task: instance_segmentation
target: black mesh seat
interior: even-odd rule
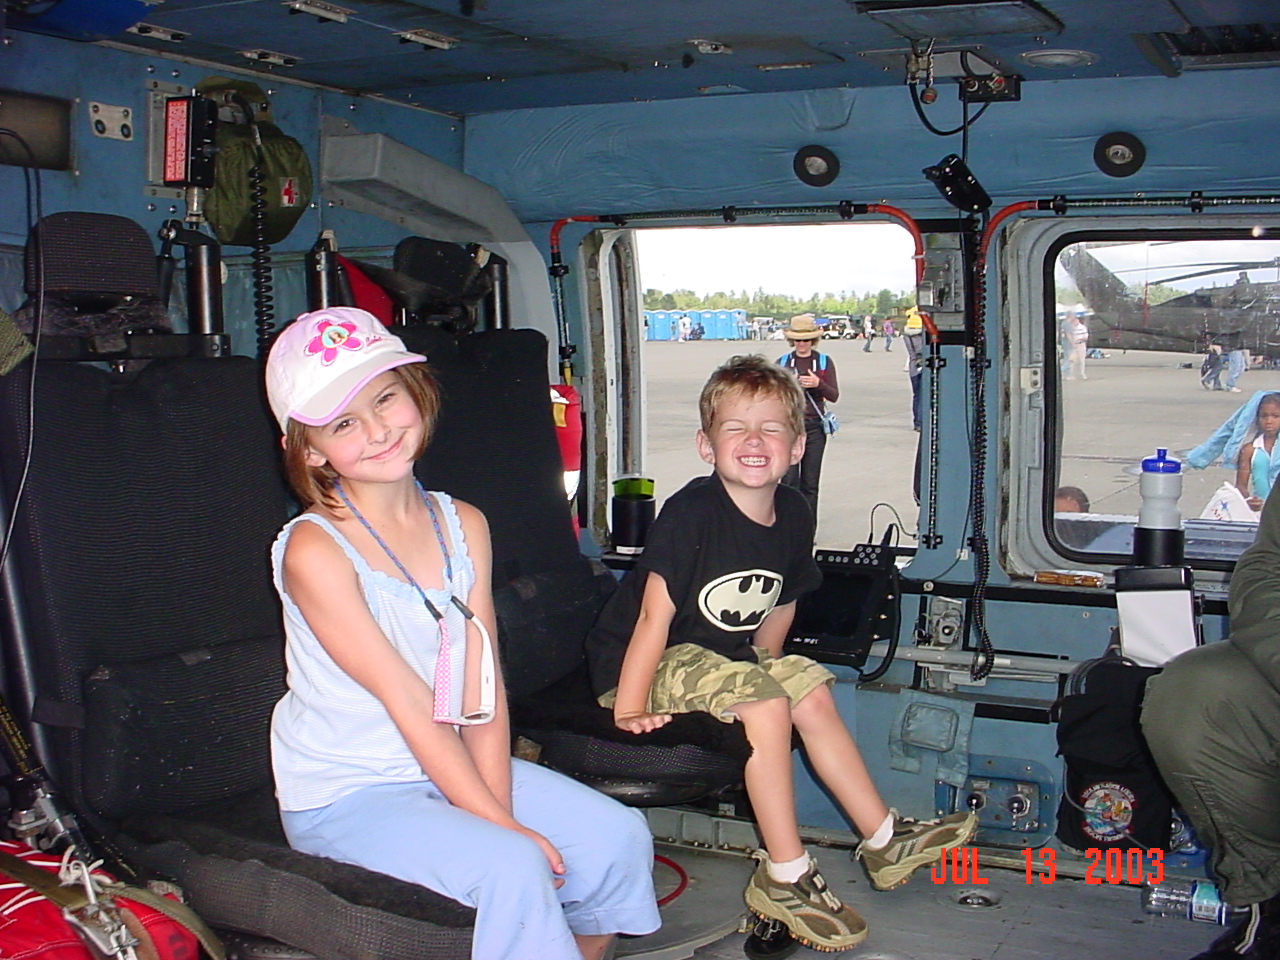
[[[662,805],[690,800],[741,782],[742,766],[750,752],[740,724],[723,724],[704,714],[683,714],[658,731],[638,736],[616,729],[611,712],[596,705],[586,683],[583,639],[615,584],[612,574],[582,559],[572,528],[550,402],[546,339],[534,330],[499,330],[455,339],[430,326],[398,330],[410,348],[425,354],[440,380],[444,399],[436,436],[417,470],[426,487],[444,490],[478,506],[487,516],[493,541],[495,605],[514,728],[542,746],[541,761],[632,805]]]
[[[283,640],[278,604],[270,583],[269,546],[290,509],[279,468],[279,442],[265,409],[256,360],[155,361],[136,374],[120,375],[88,365],[43,362],[36,367],[34,448],[14,539],[15,591],[7,597],[6,653],[10,699],[33,702],[33,723],[56,781],[83,818],[116,843],[133,862],[179,880],[194,907],[213,926],[269,937],[331,959],[461,960],[469,956],[473,910],[411,883],[291,851],[284,842],[273,796],[268,741],[270,710],[283,691]],[[29,364],[0,380],[0,474],[10,506],[18,482],[28,433]]]

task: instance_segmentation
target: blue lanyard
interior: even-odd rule
[[[340,480],[334,480],[335,488],[344,504],[369,533],[392,561],[405,579],[418,593],[429,612],[438,621],[443,622],[443,615],[427,596],[424,590],[373,527],[354,505],[345,492]],[[438,517],[431,499],[418,481],[414,483],[428,511],[443,559],[445,576],[445,589],[450,592],[450,602],[470,620],[474,615],[453,592],[453,573],[451,556],[446,544]]]
[[[359,521],[393,562],[409,584],[416,590],[430,614],[437,622],[439,633],[439,644],[434,675],[434,689],[433,720],[440,722],[461,723],[467,720],[449,715],[449,703],[452,680],[449,633],[444,616],[430,600],[412,575],[347,496],[340,480],[335,480],[335,488],[344,504]],[[445,588],[450,592],[450,601],[462,614],[466,621],[474,622],[480,631],[485,650],[489,652],[491,644],[487,631],[473,613],[453,592],[453,576],[451,559],[433,503],[421,484],[416,485],[430,516],[444,562]]]

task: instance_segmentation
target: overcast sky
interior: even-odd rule
[[[896,293],[914,288],[913,246],[907,230],[892,223],[851,223],[797,226],[749,226],[637,230],[637,239],[642,287],[670,291],[687,288],[701,294],[746,290],[806,297],[814,293],[850,291],[863,294],[887,288]]]

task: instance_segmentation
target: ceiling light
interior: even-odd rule
[[[284,0],[284,4],[289,10],[291,14],[306,14],[315,16],[322,22],[327,21],[345,23],[349,16],[353,14],[353,10],[335,5],[321,0]]]
[[[401,43],[417,43],[425,47],[448,50],[458,46],[461,40],[423,29],[416,29],[410,31],[398,33]]]
[[[172,42],[182,42],[188,37],[187,33],[166,27],[139,22],[127,28],[127,32],[133,33],[137,35]]]
[[[730,54],[734,53],[731,45],[721,42],[704,39],[690,39],[688,43],[693,44],[700,53],[709,55]]]
[[[793,158],[793,173],[805,184],[816,187],[824,187],[829,185],[839,176],[840,164],[838,157],[828,148],[817,145],[809,145],[798,150]]]
[[[700,94],[708,95],[738,93],[745,93],[750,91],[746,88],[736,84],[717,84],[697,87]]]
[[[1018,54],[1018,59],[1030,66],[1055,69],[1065,69],[1092,65],[1098,61],[1098,56],[1090,51],[1066,49],[1048,49],[1038,48]]]
[[[1060,32],[1064,26],[1056,17],[1030,0],[974,0],[970,2],[889,2],[885,0],[862,2],[846,1],[853,3],[857,11],[883,24],[905,38],[917,40],[987,36],[998,34],[1039,34]]]
[[[247,59],[259,62],[292,67],[299,63],[299,58],[263,49],[239,51],[240,55]]]
[[[776,71],[812,68],[814,63],[805,61],[807,62],[795,62],[764,64],[757,65],[757,69],[763,71]]]

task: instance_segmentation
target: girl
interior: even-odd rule
[[[272,716],[272,753],[283,826],[292,847],[415,882],[476,908],[472,960],[599,960],[617,933],[645,934],[659,925],[651,874],[652,846],[643,816],[578,783],[510,756],[508,718],[496,658],[487,524],[478,509],[416,485],[412,466],[428,445],[439,403],[435,382],[418,356],[361,309],[334,307],[303,315],[283,331],[271,350],[266,373],[269,404],[282,430],[286,472],[306,511],[285,526],[273,549],[275,582],[284,606],[289,689]]]
[[[1274,474],[1271,468],[1273,452],[1277,436],[1280,432],[1280,393],[1268,393],[1259,400],[1254,421],[1255,436],[1252,441],[1241,444],[1237,459],[1236,487],[1245,496],[1250,507],[1255,511],[1260,511],[1271,489]]]

